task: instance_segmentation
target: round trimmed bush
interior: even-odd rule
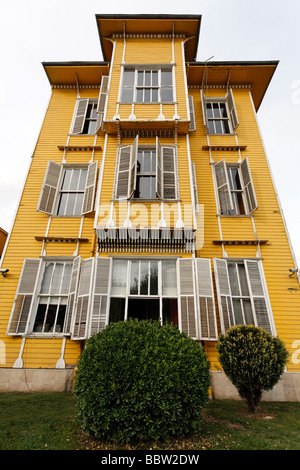
[[[283,342],[278,337],[274,337],[263,329],[252,325],[237,325],[228,329],[225,335],[220,336],[217,348],[219,355],[219,361],[225,373],[236,388],[241,398],[246,400],[250,411],[256,412],[263,391],[271,390],[278,381],[284,370],[289,354]]]
[[[207,404],[210,382],[209,363],[201,345],[200,345],[171,325],[162,325],[158,322],[146,321],[129,320],[110,324],[101,332],[89,339],[79,361],[74,387],[80,417],[84,430],[92,436],[118,442],[128,442],[132,440],[142,440],[167,438],[173,436],[183,436],[200,430],[202,408]]]

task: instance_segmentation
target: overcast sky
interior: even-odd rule
[[[9,232],[11,228],[26,174],[50,96],[50,87],[41,63],[47,61],[103,60],[95,19],[95,14],[202,14],[202,21],[197,60],[204,61],[213,56],[215,61],[230,60],[280,60],[279,65],[260,108],[258,115],[265,145],[297,260],[300,265],[300,219],[299,215],[300,195],[300,66],[299,54],[300,44],[299,28],[300,0],[193,0],[179,1],[153,0],[146,2],[134,0],[107,2],[100,0],[18,0],[11,0],[1,7],[0,26],[1,61],[0,94],[1,169],[0,174],[0,227]]]

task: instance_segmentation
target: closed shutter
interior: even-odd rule
[[[196,129],[196,122],[194,108],[194,103],[193,96],[189,95],[188,98],[189,102],[190,120],[189,127],[189,131],[195,131]]]
[[[196,273],[196,280],[198,303],[200,328],[199,339],[204,340],[217,340],[218,338],[216,315],[214,301],[214,294],[210,259],[197,258],[195,259]]]
[[[103,76],[101,82],[101,84],[99,96],[97,108],[97,113],[104,114],[107,96],[108,89],[108,85],[109,77],[107,76]]]
[[[215,172],[217,191],[219,200],[220,212],[221,214],[225,214],[234,209],[232,200],[226,165],[225,160],[221,160],[220,162],[214,164],[214,168]]]
[[[213,259],[214,266],[215,278],[216,282],[217,294],[222,333],[225,333],[227,329],[234,325],[233,308],[232,302],[231,291],[228,272],[227,261],[222,259]]]
[[[209,133],[208,128],[207,112],[206,109],[206,100],[204,94],[202,90],[200,90],[201,100],[202,111],[203,117],[203,122],[206,129],[206,132]]]
[[[131,147],[130,174],[129,185],[128,194],[128,198],[131,198],[136,188],[136,180],[137,164],[138,144],[138,136],[137,136],[134,141]]]
[[[73,123],[73,127],[71,133],[74,134],[79,134],[83,132],[84,125],[89,101],[88,99],[78,99],[77,102],[75,111],[75,115]]]
[[[189,336],[194,339],[198,339],[197,316],[195,292],[194,283],[194,267],[193,258],[187,259],[178,259],[179,291],[179,301],[180,321],[181,331],[185,333]]]
[[[72,272],[68,300],[67,309],[65,318],[64,329],[64,333],[71,333],[71,323],[74,313],[76,298],[77,294],[78,284],[80,269],[80,265],[81,257],[79,256],[73,260]]]
[[[194,197],[195,211],[196,213],[199,212],[199,208],[198,193],[197,182],[196,178],[195,163],[193,162],[191,163],[192,167],[192,175],[193,189]]]
[[[82,214],[85,214],[93,211],[94,207],[93,206],[95,194],[97,176],[98,162],[96,161],[89,165],[87,175],[85,191],[84,195],[83,204]]]
[[[93,295],[92,311],[91,315],[90,336],[96,334],[104,329],[106,325],[107,312],[108,300],[108,292],[110,281],[111,265],[112,259],[110,258],[98,257],[100,258],[96,258],[95,279]]]
[[[229,111],[230,120],[232,125],[233,131],[237,131],[236,130],[239,124],[238,118],[235,105],[232,89],[230,89],[228,94],[227,97],[228,113]]]
[[[116,187],[116,198],[126,198],[127,200],[128,194],[128,189],[130,173],[131,149],[131,145],[128,146],[120,147],[118,151],[118,169],[116,177],[117,178]]]
[[[49,214],[53,214],[55,201],[61,174],[62,170],[62,165],[49,160],[47,167],[39,200],[37,210]]]
[[[245,264],[251,296],[252,307],[255,313],[257,325],[272,334],[272,331],[267,304],[265,296],[265,292],[260,271],[259,262],[254,260],[245,260]]]
[[[158,138],[156,138],[156,193],[158,197],[158,198],[162,199],[163,197],[163,189],[162,176],[163,172],[162,167],[162,149]]]
[[[247,200],[249,211],[251,213],[255,211],[258,207],[258,206],[254,189],[254,187],[251,175],[247,156],[242,162],[240,166],[241,168],[241,172],[242,176],[244,193]]]
[[[15,298],[7,330],[7,335],[21,335],[26,333],[27,322],[28,322],[31,312],[34,296],[36,283],[41,263],[41,259],[24,259],[23,265]]]
[[[90,258],[82,261],[78,290],[78,294],[76,302],[72,328],[72,339],[77,340],[81,340],[87,338],[89,320],[90,304],[93,276],[94,264],[95,258]]]

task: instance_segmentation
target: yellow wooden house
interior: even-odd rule
[[[69,389],[79,356],[90,336],[99,332],[109,323],[134,318],[172,322],[193,339],[202,343],[211,365],[213,395],[223,397],[231,396],[230,388],[218,366],[216,343],[221,332],[236,324],[254,324],[281,338],[291,354],[280,390],[280,399],[300,400],[300,323],[299,278],[288,235],[257,120],[257,112],[278,64],[274,61],[242,62],[196,62],[201,15],[95,15],[104,61],[42,63],[52,90],[50,101],[36,145],[12,229],[3,254],[0,276],[1,308],[0,315],[0,390],[54,390]]]

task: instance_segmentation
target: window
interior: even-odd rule
[[[116,174],[114,188],[114,193],[113,197],[119,199],[129,199],[132,197],[140,199],[151,199],[156,198],[168,200],[175,200],[178,196],[177,151],[176,146],[162,145],[157,138],[155,146],[138,146],[138,137],[137,137],[132,145],[120,146],[118,150]]]
[[[137,103],[150,103],[169,102],[173,102],[173,92],[172,69],[155,69],[147,68],[145,69],[124,69],[121,99],[122,102]]]
[[[253,213],[258,207],[247,156],[242,162],[237,164],[227,163],[223,160],[214,164],[213,168],[214,168],[216,191],[218,199],[218,212],[222,215],[245,215]]]
[[[57,215],[66,217],[75,216],[81,216],[93,211],[98,167],[98,161],[94,162],[88,165],[78,165],[76,168],[71,165],[64,165],[49,161],[45,175],[37,210],[53,216]]]
[[[231,88],[225,97],[206,97],[201,90],[201,94],[203,117],[204,124],[208,134],[217,134],[221,135],[228,134],[234,134],[239,124],[233,96],[232,90]]]
[[[262,328],[273,334],[272,317],[272,313],[269,306],[267,293],[263,279],[263,269],[260,261],[252,260],[242,260],[234,261],[219,259],[214,259],[214,265],[216,280],[217,291],[222,332],[224,332],[233,325],[242,324],[253,324]]]
[[[58,207],[57,211],[57,215],[70,216],[81,215],[82,211],[83,202],[85,187],[86,185],[87,169],[76,169],[65,169],[64,172],[59,197]]]
[[[38,306],[33,328],[33,332],[50,333],[60,333],[64,332],[64,327],[72,270],[72,262],[58,262],[50,261],[45,264],[43,276],[38,298]]]

